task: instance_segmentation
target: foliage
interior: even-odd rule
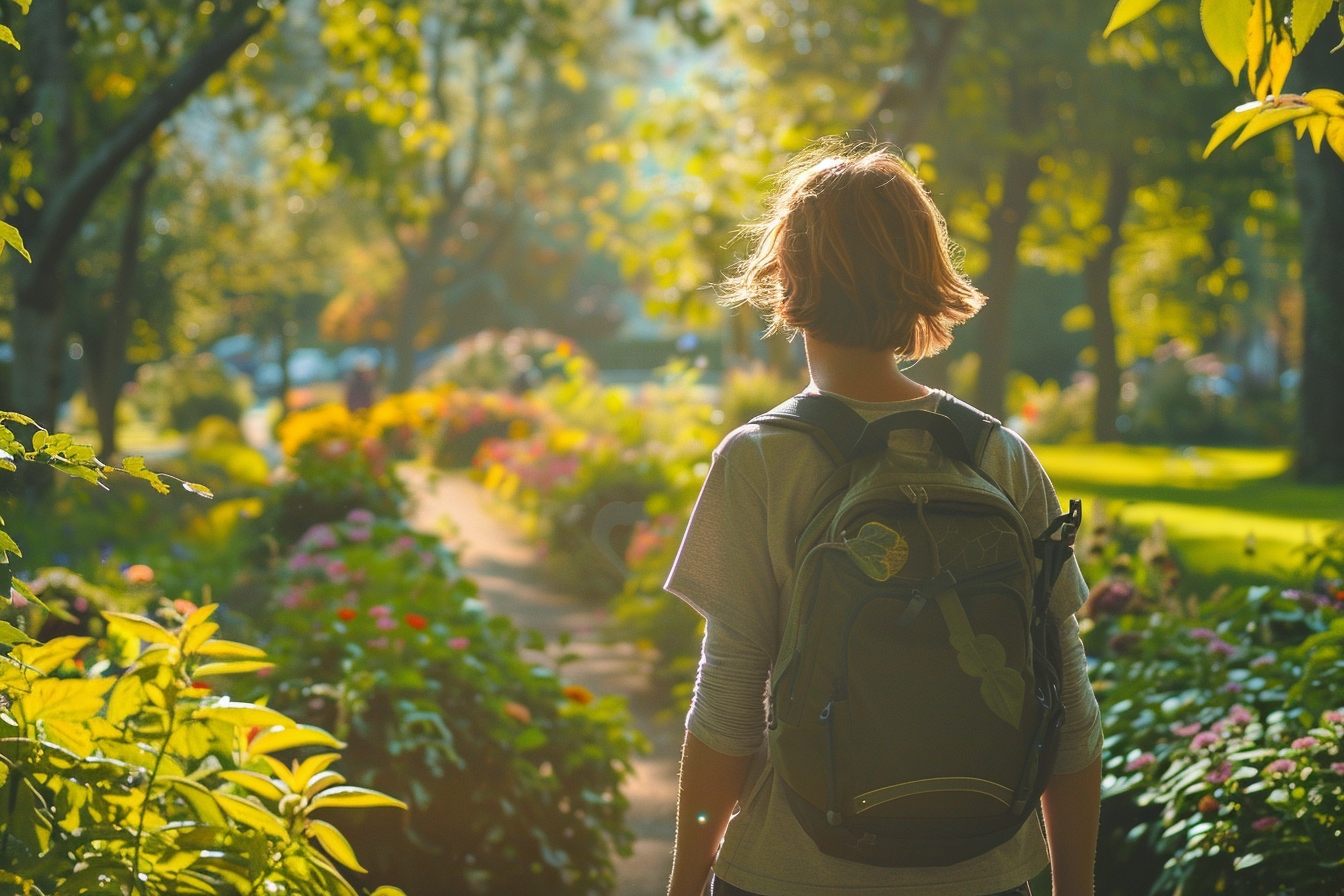
[[[1328,892],[1344,854],[1334,833],[1344,812],[1344,784],[1338,746],[1344,719],[1337,711],[1338,681],[1323,672],[1335,666],[1344,629],[1340,608],[1341,582],[1321,583],[1324,593],[1249,588],[1217,596],[1187,620],[1168,614],[1126,615],[1104,620],[1089,636],[1090,652],[1102,659],[1094,677],[1103,699],[1103,723],[1107,733],[1105,799],[1153,808],[1123,838],[1141,841],[1167,861],[1158,886],[1188,893],[1243,892]]]
[[[806,384],[797,377],[781,375],[778,371],[758,362],[742,367],[735,367],[725,372],[719,403],[722,430],[726,433],[746,423],[754,417],[771,409],[781,402],[802,390]]]
[[[1282,93],[1295,56],[1300,53],[1334,6],[1334,0],[1254,0],[1249,6],[1236,0],[1203,0],[1200,7],[1204,35],[1211,51],[1237,82],[1243,69],[1256,97],[1219,119],[1204,152],[1205,157],[1240,129],[1234,148],[1254,136],[1290,121],[1294,122],[1298,138],[1310,133],[1314,148],[1318,153],[1323,139],[1344,160],[1344,94],[1331,89],[1313,89],[1301,95]],[[1153,9],[1161,0],[1119,0],[1105,31],[1107,36]],[[1344,6],[1338,13],[1344,28]]]
[[[1006,424],[1033,444],[1056,444],[1089,440],[1092,431],[1096,390],[1096,377],[1079,372],[1072,383],[1062,388],[1054,379],[1038,384],[1027,374],[1016,374],[1010,380],[1006,404],[1009,414]]]
[[[244,410],[252,403],[245,382],[229,376],[224,367],[215,357],[207,353],[200,353],[142,365],[137,372],[134,388],[129,391],[132,405],[141,417],[164,429],[170,428],[182,432],[192,432],[206,417],[219,416],[237,424]]]
[[[522,393],[554,378],[592,377],[595,372],[591,361],[567,338],[546,330],[517,328],[507,331],[488,329],[459,341],[442,353],[437,362],[417,376],[417,385],[431,387],[450,383],[462,387]]]
[[[583,687],[563,684],[550,667],[520,657],[521,636],[505,618],[489,618],[452,556],[435,538],[414,533],[403,524],[356,509],[342,522],[310,528],[285,562],[266,629],[280,666],[269,680],[279,704],[304,719],[330,726],[350,742],[347,761],[352,779],[403,797],[411,806],[410,822],[396,834],[374,817],[350,819],[352,838],[374,872],[415,892],[433,891],[555,894],[605,892],[612,886],[611,851],[627,853],[631,835],[623,825],[626,803],[618,788],[630,770],[629,756],[640,745],[618,700],[594,697]],[[534,636],[524,641],[534,650],[543,646]]]
[[[485,442],[492,439],[523,439],[532,429],[541,413],[535,403],[526,397],[516,397],[507,393],[474,389],[456,389],[446,395],[436,427],[428,436],[435,464],[447,468],[460,468],[470,465]]]

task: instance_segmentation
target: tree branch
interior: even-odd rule
[[[83,220],[102,191],[109,185],[125,162],[211,75],[223,68],[233,53],[270,21],[270,12],[249,5],[202,44],[136,106],[98,147],[78,164],[67,180],[48,198],[46,207],[28,244],[33,258],[32,265],[22,267],[20,275],[29,282],[39,282],[54,270]]]

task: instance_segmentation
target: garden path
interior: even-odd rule
[[[659,896],[666,892],[674,833],[677,765],[683,729],[679,718],[667,718],[649,684],[649,665],[630,644],[607,644],[601,639],[604,612],[601,604],[560,591],[542,574],[535,549],[488,508],[489,497],[482,487],[463,474],[439,472],[425,467],[407,466],[400,473],[415,499],[408,520],[420,530],[443,535],[458,552],[465,572],[478,583],[481,598],[493,612],[509,616],[521,629],[537,629],[551,641],[564,631],[574,638],[569,649],[580,657],[565,667],[565,677],[598,693],[625,696],[636,726],[648,738],[653,751],[634,760],[634,773],[624,788],[630,803],[628,821],[637,836],[632,857],[616,860],[616,896]]]

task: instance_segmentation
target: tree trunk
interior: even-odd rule
[[[1095,255],[1086,261],[1084,269],[1084,286],[1086,302],[1093,312],[1092,340],[1097,355],[1094,371],[1097,382],[1095,404],[1094,437],[1099,442],[1117,441],[1119,437],[1117,422],[1119,403],[1120,374],[1116,348],[1116,330],[1112,306],[1111,283],[1114,254],[1121,242],[1121,228],[1129,199],[1131,178],[1128,161],[1114,157],[1110,162],[1107,191],[1101,222],[1108,230],[1108,236]]]
[[[1035,151],[1012,151],[1008,155],[1004,170],[1001,202],[990,211],[988,223],[991,234],[988,246],[989,264],[979,286],[988,300],[980,313],[982,338],[980,348],[981,362],[975,403],[985,412],[999,418],[1003,417],[1007,378],[1011,361],[1011,297],[1018,267],[1018,245],[1020,232],[1031,209],[1028,190],[1037,173],[1040,153]]]
[[[145,210],[149,186],[155,174],[157,161],[150,147],[144,153],[138,170],[130,185],[119,251],[119,266],[100,333],[82,333],[86,350],[87,391],[97,419],[100,442],[100,453],[104,459],[110,459],[117,449],[117,408],[125,378],[126,351],[137,309],[136,289]]]
[[[906,0],[906,15],[911,34],[911,43],[900,68],[900,75],[889,84],[861,128],[864,135],[874,135],[885,141],[906,144],[917,140],[924,123],[937,105],[953,47],[968,17],[947,15],[934,5],[917,0]]]
[[[424,244],[418,253],[412,253],[408,267],[406,285],[394,333],[393,350],[394,363],[389,388],[391,392],[402,392],[411,388],[415,374],[415,339],[419,332],[426,303],[435,286],[434,275],[440,260],[441,245],[446,237],[450,216],[442,211],[431,218]]]
[[[1301,480],[1320,482],[1344,482],[1344,350],[1344,200],[1344,162],[1324,143],[1320,153],[1315,153],[1309,140],[1303,138],[1295,143],[1295,166],[1298,198],[1301,210],[1304,308],[1304,334],[1296,473]],[[1293,65],[1292,73],[1298,92],[1320,87],[1344,90],[1344,53],[1331,54],[1330,49],[1341,42],[1340,27],[1336,16],[1328,16]]]

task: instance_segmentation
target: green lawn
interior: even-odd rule
[[[1108,445],[1035,447],[1062,499],[1083,497],[1087,516],[1092,514],[1092,501],[1105,499],[1109,517],[1118,514],[1131,527],[1147,527],[1160,518],[1168,530],[1170,541],[1197,582],[1230,581],[1238,584],[1268,577],[1288,579],[1301,562],[1297,550],[1309,537],[1317,541],[1328,528],[1344,523],[1344,486],[1307,486],[1290,479],[1291,453],[1285,449],[1196,448],[1179,451],[1167,448]],[[1243,550],[1249,533],[1255,534],[1255,556],[1247,557]]]

